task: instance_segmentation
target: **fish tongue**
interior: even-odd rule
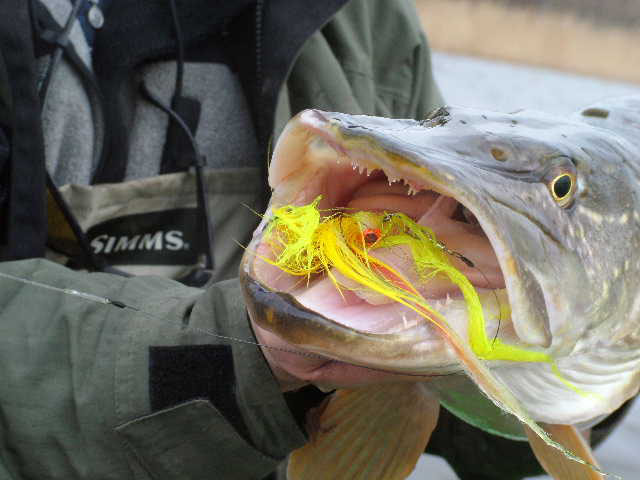
[[[430,228],[436,232],[446,233],[448,228],[454,223],[459,223],[457,222],[451,222],[451,217],[455,211],[459,204],[454,198],[444,196],[440,196],[418,220],[417,223]]]
[[[361,479],[374,479],[397,480],[405,479],[415,467],[417,460],[423,452],[436,425],[439,411],[439,400],[420,383],[401,383],[374,386],[351,390],[338,390],[321,409],[311,416],[310,443],[292,453],[289,462],[287,476],[288,480]]]

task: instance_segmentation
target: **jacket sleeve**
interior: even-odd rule
[[[414,0],[396,0],[393,7],[397,10],[395,17],[390,17],[383,14],[378,18],[386,19],[388,40],[385,44],[385,49],[377,54],[380,59],[378,63],[385,64],[384,59],[395,58],[397,63],[393,68],[399,73],[408,66],[411,73],[410,86],[402,91],[396,92],[396,96],[405,100],[391,103],[391,115],[395,117],[403,117],[423,120],[431,111],[444,105],[444,101],[440,89],[434,76],[430,46],[418,12]],[[406,43],[403,57],[396,54],[398,32],[404,32],[403,37]],[[391,8],[387,3],[385,8]],[[402,85],[401,81],[397,82]]]
[[[443,104],[442,96],[433,76],[430,49],[414,4],[413,0],[352,0],[328,23],[318,32],[309,39],[300,53],[290,74],[277,117],[277,132],[281,131],[289,116],[307,108],[399,118],[411,118],[422,119],[430,112]]]
[[[217,283],[203,291],[157,277],[126,278],[105,274],[75,272],[45,260],[0,263],[0,413],[2,466],[16,478],[90,478],[237,479],[263,478],[286,454],[306,441],[291,413],[252,335],[237,279]],[[33,283],[19,282],[5,275],[22,278]],[[112,299],[113,303],[100,302],[102,297]]]

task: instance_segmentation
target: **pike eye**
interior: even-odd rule
[[[557,176],[551,181],[549,187],[553,198],[561,207],[567,206],[572,198],[575,190],[575,177],[568,173],[564,173]]]

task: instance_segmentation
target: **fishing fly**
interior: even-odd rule
[[[498,336],[498,330],[492,340],[487,335],[485,317],[478,293],[467,277],[450,262],[449,256],[467,259],[462,263],[476,265],[461,254],[450,249],[437,239],[433,231],[427,227],[419,224],[402,212],[386,213],[361,211],[351,212],[337,210],[321,211],[318,205],[323,197],[319,196],[309,204],[300,206],[286,205],[273,209],[273,216],[263,232],[263,241],[271,248],[271,256],[257,255],[262,260],[291,275],[306,277],[308,284],[312,276],[322,274],[328,277],[343,297],[343,289],[353,290],[366,289],[383,295],[415,312],[433,325],[446,336],[451,336],[451,328],[442,314],[433,308],[407,276],[373,254],[378,249],[400,247],[409,251],[413,269],[417,274],[419,283],[426,283],[438,275],[444,275],[459,288],[466,303],[468,318],[468,341],[472,351],[480,359],[519,362],[537,362],[549,364],[554,375],[568,388],[582,396],[589,395],[563,377],[554,358],[547,353],[505,343]],[[346,284],[333,272],[338,272],[356,285]]]
[[[437,275],[444,275],[459,288],[467,305],[469,341],[473,351],[482,359],[554,363],[548,354],[504,343],[497,336],[492,340],[487,337],[484,314],[477,291],[466,276],[451,263],[447,256],[463,257],[467,266],[470,261],[437,240],[433,231],[426,226],[420,225],[403,213],[321,211],[318,207],[321,195],[309,204],[300,206],[286,205],[273,210],[273,217],[265,229],[262,240],[271,247],[271,257],[259,256],[266,262],[291,275],[308,277],[319,274],[327,275],[340,293],[344,289],[369,289],[411,309],[443,331],[448,330],[446,319],[433,308],[406,275],[373,254],[377,249],[400,247],[409,251],[413,269],[418,275],[419,283],[428,282]],[[335,276],[334,271],[354,282],[356,286],[346,285]]]

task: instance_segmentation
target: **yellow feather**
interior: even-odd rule
[[[484,360],[503,360],[523,362],[542,362],[553,363],[553,359],[544,353],[524,349],[503,343],[500,339],[491,340],[486,333],[484,313],[476,290],[467,278],[451,264],[445,252],[440,248],[432,230],[418,224],[401,212],[392,214],[371,212],[339,213],[332,212],[324,217],[318,208],[319,196],[312,203],[302,206],[284,206],[274,210],[274,217],[265,232],[265,238],[277,257],[269,262],[291,275],[306,276],[323,273],[327,275],[339,291],[344,288],[332,273],[332,268],[366,288],[382,294],[411,308],[446,331],[446,322],[429,304],[405,276],[387,264],[369,255],[369,250],[405,245],[410,249],[416,271],[422,281],[426,282],[438,274],[444,274],[460,289],[467,304],[469,319],[469,342],[474,353]],[[363,233],[368,228],[380,231],[380,239],[371,246],[366,245]]]

